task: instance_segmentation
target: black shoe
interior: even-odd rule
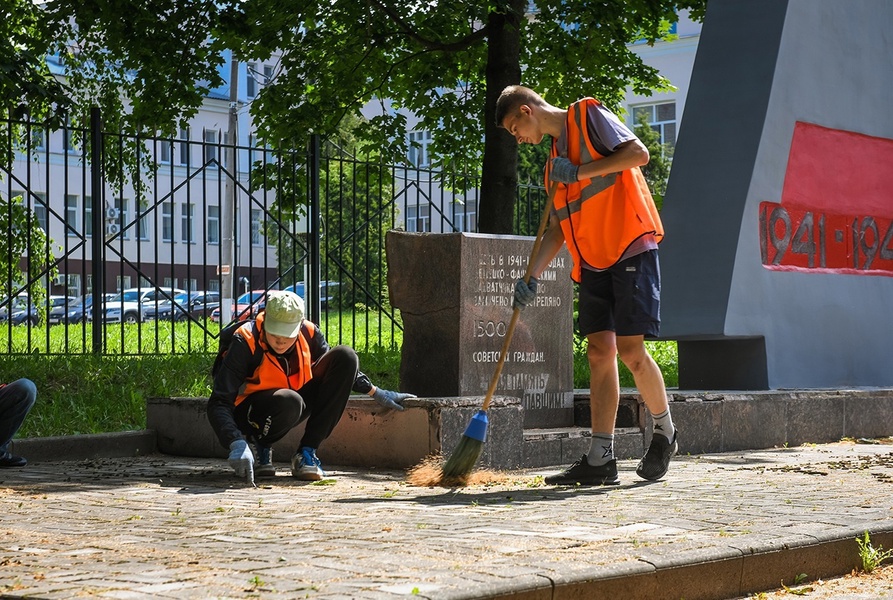
[[[255,465],[255,476],[260,478],[276,476],[276,470],[272,460],[272,448],[268,446],[257,445],[257,461]]]
[[[562,472],[545,478],[545,483],[551,485],[619,485],[619,481],[616,460],[612,460],[601,466],[591,466],[587,461],[587,455],[584,454],[581,459],[572,464],[569,468]]]
[[[9,468],[22,467],[27,464],[27,460],[23,457],[13,455],[7,452],[0,457],[0,468]]]
[[[668,441],[665,435],[659,433],[654,433],[649,448],[637,467],[636,473],[644,479],[652,481],[658,480],[663,477],[668,471],[670,460],[676,453],[678,449],[677,439],[678,433],[678,429],[674,434],[672,442]]]

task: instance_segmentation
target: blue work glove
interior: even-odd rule
[[[534,300],[537,292],[538,280],[531,276],[528,283],[525,283],[523,279],[518,279],[515,286],[513,309],[517,308],[522,310]]]
[[[248,483],[254,486],[254,457],[247,443],[244,439],[234,440],[230,445],[230,453],[228,459],[230,465],[238,477],[245,478]]]
[[[372,395],[372,396],[382,407],[390,409],[395,409],[401,411],[405,408],[400,404],[403,400],[417,397],[411,394],[396,392],[376,387]]]
[[[578,182],[578,175],[579,167],[566,158],[562,157],[556,157],[552,159],[552,165],[550,173],[550,180],[566,184]]]

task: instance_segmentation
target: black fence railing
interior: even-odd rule
[[[134,137],[103,131],[96,112],[89,127],[50,130],[28,121],[0,121],[4,159],[0,164],[0,269],[0,350],[9,353],[49,353],[157,354],[216,350],[220,322],[259,310],[266,291],[291,288],[305,298],[309,318],[320,323],[331,343],[347,343],[359,349],[400,345],[401,317],[388,303],[385,234],[390,229],[435,232],[476,231],[479,181],[475,176],[441,173],[405,165],[388,165],[311,138],[306,149],[287,151],[223,143],[223,132],[207,128],[198,140],[185,131],[178,137]],[[521,188],[515,218],[518,234],[535,232],[545,197],[542,188]]]

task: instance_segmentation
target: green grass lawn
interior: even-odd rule
[[[17,328],[0,327],[0,348],[7,349],[0,357],[0,381],[6,382],[22,377],[32,379],[38,387],[38,401],[17,437],[34,437],[139,430],[145,428],[145,402],[150,397],[207,396],[210,392],[210,369],[217,346],[217,325],[202,326],[183,323],[149,322],[141,325],[112,325],[108,330],[108,354],[99,356],[83,352],[91,347],[91,326],[55,326],[30,330]],[[323,329],[331,345],[344,343],[357,349],[362,369],[376,385],[389,389],[399,389],[400,348],[403,332],[375,314],[356,311],[324,314]],[[677,351],[675,342],[647,342],[650,351],[662,369],[668,387],[676,386],[678,381]],[[584,343],[574,343],[574,388],[585,389],[589,385]],[[621,386],[634,387],[631,375],[621,363]]]

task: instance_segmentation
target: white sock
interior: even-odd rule
[[[663,434],[671,443],[673,441],[675,433],[675,428],[668,408],[666,411],[657,415],[651,415],[654,423],[654,432]]]
[[[587,455],[587,461],[590,466],[600,466],[605,464],[614,459],[613,443],[614,439],[614,434],[597,433],[593,433],[591,437],[590,449]]]

